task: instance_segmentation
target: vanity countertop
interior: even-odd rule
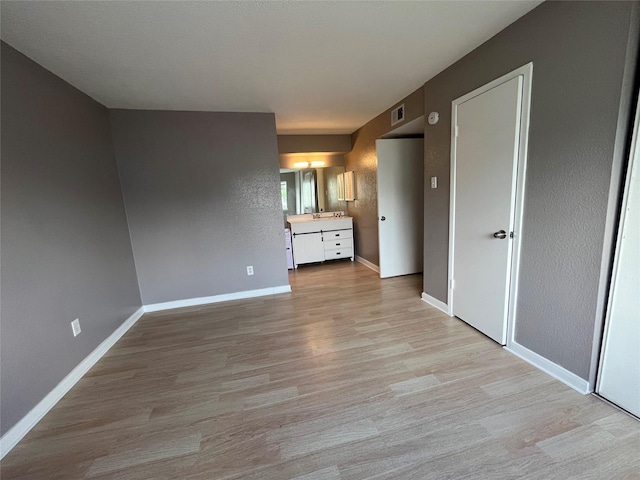
[[[304,215],[288,216],[287,221],[290,223],[299,223],[314,222],[333,221],[346,219],[350,219],[353,217],[343,216],[339,217],[335,216],[330,216],[324,217],[314,218],[310,215]],[[294,218],[296,217],[304,217],[302,218]]]
[[[336,230],[347,229],[351,229],[353,224],[352,217],[345,216],[339,217],[327,216],[318,218],[314,218],[310,215],[303,215],[289,216],[287,220],[290,225],[292,233],[305,233]]]

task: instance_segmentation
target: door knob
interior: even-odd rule
[[[380,220],[383,221],[387,220],[386,219],[386,217],[385,216],[381,216]]]
[[[494,233],[493,232],[493,237],[499,239],[504,239],[508,236],[507,235],[506,231],[502,230],[500,230]]]

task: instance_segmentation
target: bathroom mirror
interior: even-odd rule
[[[282,205],[284,215],[296,214],[313,213],[328,211],[344,211],[348,208],[345,200],[338,200],[338,176],[345,173],[345,166],[332,166],[322,168],[280,169]]]

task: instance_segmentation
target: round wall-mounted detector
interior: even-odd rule
[[[431,112],[428,117],[428,122],[430,125],[434,125],[438,123],[439,119],[439,113],[437,112]]]

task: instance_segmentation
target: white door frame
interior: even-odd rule
[[[512,245],[508,287],[507,306],[506,344],[508,348],[515,340],[515,309],[518,290],[518,278],[521,243],[525,180],[527,158],[533,63],[529,63],[457,99],[452,102],[451,124],[450,201],[448,275],[448,314],[453,317],[454,290],[452,281],[454,272],[455,219],[456,145],[457,106],[519,76],[523,77],[518,146],[518,154],[515,167],[515,184],[512,189],[512,197],[514,216],[511,230],[514,234]]]

